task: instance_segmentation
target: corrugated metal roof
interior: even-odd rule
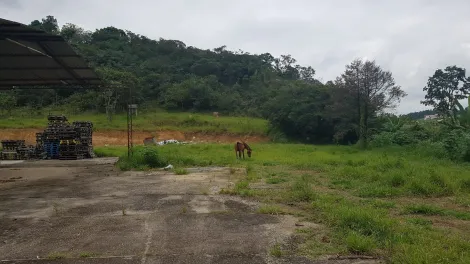
[[[74,85],[72,86],[97,85],[101,84],[101,80],[94,71],[87,64],[68,44],[62,37],[44,32],[19,23],[0,18],[0,89],[9,89],[16,86]]]

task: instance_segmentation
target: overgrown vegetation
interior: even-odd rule
[[[470,164],[459,163],[435,157],[433,152],[425,152],[412,146],[393,146],[362,151],[358,148],[349,146],[317,146],[298,144],[252,144],[253,154],[251,159],[239,160],[232,157],[232,145],[216,144],[199,144],[195,145],[170,145],[152,148],[137,148],[136,153],[157,151],[160,159],[177,166],[197,166],[220,165],[246,169],[246,175],[239,180],[231,190],[223,190],[222,193],[254,197],[267,205],[259,208],[259,213],[274,214],[290,213],[282,207],[296,208],[305,219],[328,226],[331,233],[319,236],[306,231],[306,241],[300,252],[314,256],[325,254],[363,254],[376,256],[387,259],[391,263],[467,263],[470,259],[468,204],[470,200],[469,175]],[[271,190],[249,188],[252,182],[266,182],[278,178],[284,180],[275,182],[276,188]],[[127,150],[122,147],[96,148],[110,155],[122,155]],[[283,254],[279,247],[272,250],[274,255]]]

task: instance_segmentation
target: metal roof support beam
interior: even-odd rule
[[[65,71],[69,73],[74,79],[75,80],[80,83],[80,76],[79,76],[65,64],[60,60],[50,55],[53,60],[65,69]],[[52,54],[51,50],[45,45],[41,42],[37,42],[40,47],[43,48],[47,55],[48,54]],[[63,78],[62,81],[64,81]]]

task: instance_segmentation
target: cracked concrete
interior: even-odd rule
[[[177,175],[164,171],[142,172],[120,172],[113,167],[114,159],[97,159],[93,161],[79,162],[44,161],[3,164],[0,168],[0,262],[13,263],[149,263],[316,263],[302,257],[272,258],[267,251],[275,243],[281,243],[289,238],[294,230],[297,219],[291,216],[276,216],[255,214],[258,203],[246,201],[236,196],[217,195],[219,189],[232,186],[242,172],[231,173],[228,168],[189,169],[189,175]],[[352,261],[326,260],[318,263],[361,263]],[[91,255],[91,258],[80,258],[81,255]]]

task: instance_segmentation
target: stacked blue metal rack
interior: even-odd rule
[[[48,142],[44,142],[44,146],[47,156],[47,158],[52,159],[57,159],[59,156],[59,145],[60,147],[59,141],[50,141]]]

